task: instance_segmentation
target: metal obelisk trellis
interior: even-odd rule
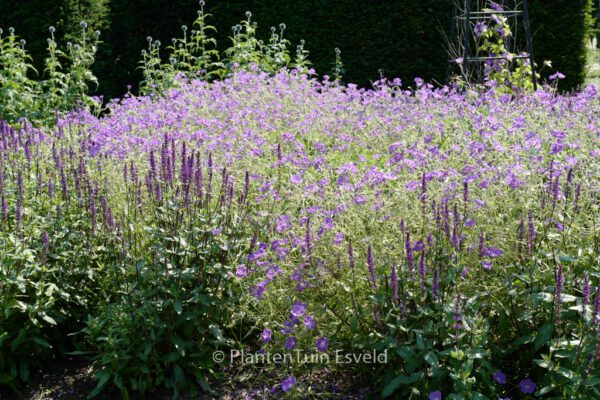
[[[537,90],[537,78],[534,60],[534,52],[527,0],[514,0],[512,8],[508,8],[508,0],[499,0],[494,3],[499,9],[491,9],[492,1],[486,0],[453,0],[453,12],[449,47],[450,57],[447,75],[449,81],[458,66],[460,73],[465,82],[474,82],[483,80],[484,75],[483,70],[486,63],[492,63],[498,60],[508,60],[528,59],[530,63],[534,90]],[[512,34],[504,39],[509,54],[488,55],[482,56],[478,54],[477,41],[475,30],[477,22],[489,20],[495,15],[505,17],[510,25]],[[522,21],[525,37],[526,53],[519,53],[517,36],[520,31],[518,21]]]

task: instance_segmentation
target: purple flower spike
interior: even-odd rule
[[[352,269],[353,270],[355,266],[354,256],[354,252],[352,244],[352,242],[349,242],[348,248],[349,262],[350,269]]]
[[[582,293],[583,300],[582,301],[584,307],[588,306],[590,302],[591,288],[589,277],[589,276],[588,272],[584,273]]]
[[[413,247],[411,242],[410,233],[411,232],[407,232],[406,235],[405,247],[406,257],[407,262],[409,271],[412,273],[414,265],[414,260]]]
[[[432,289],[433,299],[435,300],[438,298],[439,294],[439,274],[437,269],[435,269],[434,273]]]
[[[531,394],[535,392],[536,388],[536,383],[532,380],[528,378],[523,380],[522,380],[519,385],[521,392],[527,394]]]
[[[371,281],[371,285],[373,289],[377,289],[377,283],[375,270],[374,259],[372,248],[373,247],[369,244],[367,251],[367,263]]]
[[[397,270],[396,265],[392,266],[391,277],[390,276],[392,290],[393,294],[393,300],[394,304],[398,304],[399,297],[398,284],[398,279]]]

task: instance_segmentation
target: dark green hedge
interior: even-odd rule
[[[217,28],[220,47],[227,47],[231,26],[239,22],[246,10],[251,10],[258,25],[260,34],[267,38],[270,27],[285,21],[288,28],[286,33],[294,45],[301,39],[305,39],[317,72],[324,75],[331,70],[335,47],[340,47],[345,68],[345,81],[367,85],[382,73],[389,77],[399,77],[409,84],[416,77],[441,82],[445,80],[446,60],[444,34],[450,30],[451,0],[237,0],[225,1],[207,0],[207,10],[214,15],[212,21]],[[172,36],[179,35],[181,24],[190,25],[196,16],[197,0],[110,0],[107,19],[98,17],[96,26],[103,27],[103,45],[99,54],[97,70],[101,83],[100,92],[115,97],[123,92],[127,84],[135,84],[141,79],[137,65],[141,49],[146,46],[146,36],[151,36],[165,44],[169,43]],[[552,60],[554,68],[568,75],[562,85],[563,89],[575,88],[583,82],[585,66],[584,38],[591,26],[591,0],[530,0],[530,6],[537,62],[541,65],[546,58]],[[61,21],[73,20],[74,16],[64,14],[75,9],[103,9],[107,0],[67,1],[28,1],[0,0],[0,26],[14,25],[28,41],[33,54],[38,58],[39,51],[45,46],[45,32],[48,25]]]

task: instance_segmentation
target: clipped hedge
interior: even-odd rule
[[[292,2],[280,0],[235,0],[223,2],[208,0],[207,11],[214,15],[212,21],[218,30],[217,37],[221,50],[229,44],[230,27],[242,19],[246,10],[252,11],[262,36],[268,37],[270,27],[285,22],[287,26],[286,34],[294,45],[301,39],[305,40],[316,70],[321,74],[330,73],[334,57],[334,48],[340,47],[345,70],[345,81],[367,85],[382,73],[387,76],[401,78],[408,83],[416,76],[431,81],[444,82],[446,67],[445,38],[450,25],[451,0],[421,0],[417,2],[405,0],[299,0]],[[29,47],[35,58],[43,57],[47,27],[54,22],[60,27],[64,25],[67,32],[72,20],[83,16],[94,19],[91,25],[103,29],[103,45],[100,51],[96,71],[101,83],[100,92],[109,96],[121,95],[128,84],[136,85],[140,78],[140,72],[136,69],[141,49],[146,46],[146,37],[151,36],[168,46],[172,37],[181,35],[180,26],[193,22],[198,4],[196,0],[167,1],[163,0],[112,0],[108,6],[106,0],[96,0],[59,2],[50,0],[41,5],[39,1],[0,0],[0,26],[14,26],[30,43]],[[537,62],[541,65],[546,58],[552,60],[554,68],[568,76],[561,84],[562,89],[569,90],[583,83],[585,68],[585,38],[592,26],[592,0],[530,0],[530,6]],[[107,7],[108,22],[104,20],[104,11]]]

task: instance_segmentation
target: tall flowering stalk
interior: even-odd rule
[[[19,170],[17,177],[17,195],[16,212],[15,210],[16,217],[16,221],[17,227],[20,227],[22,222],[23,204],[23,179],[22,172]]]
[[[420,255],[419,266],[420,284],[420,288],[423,290],[425,286],[426,276],[427,272],[426,261],[426,254],[425,250],[422,250]]]
[[[413,246],[411,240],[410,232],[408,229],[406,233],[405,247],[406,259],[409,273],[411,277],[412,280],[413,277],[414,263],[414,259]]]
[[[591,286],[589,277],[589,273],[586,271],[584,274],[583,278],[582,297],[582,301],[583,311],[585,314],[587,306],[590,304]]]
[[[377,286],[377,281],[375,269],[375,264],[372,247],[369,243],[367,250],[367,264],[371,283],[371,287],[375,290],[377,289],[378,285]]]
[[[392,298],[395,305],[397,305],[399,300],[398,274],[396,265],[393,265],[391,271],[390,279],[391,283],[392,293]]]
[[[455,331],[454,337],[457,341],[463,326],[462,323],[461,296],[461,293],[457,293],[455,302],[454,307],[453,323],[452,327]]]
[[[533,212],[530,209],[528,212],[528,226],[527,247],[527,251],[530,255],[531,254],[533,247],[537,234],[535,227]]]

